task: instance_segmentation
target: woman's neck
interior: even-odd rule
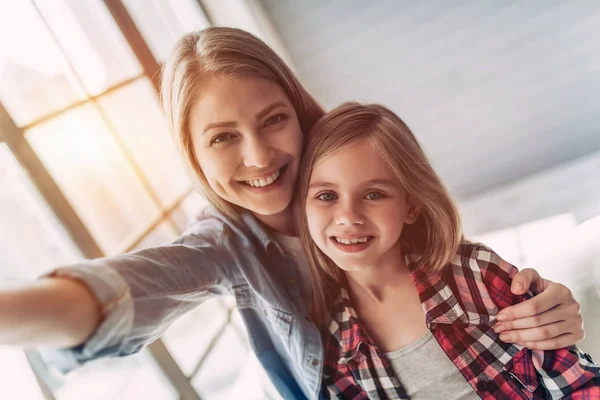
[[[268,215],[264,215],[253,213],[256,218],[270,229],[282,234],[290,236],[296,236],[296,233],[293,221],[292,207],[290,206],[282,211],[276,214]]]

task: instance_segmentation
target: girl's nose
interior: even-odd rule
[[[350,201],[348,202],[343,202],[339,203],[339,209],[337,213],[335,221],[337,225],[345,226],[364,225],[364,217],[361,212],[359,208],[354,202]]]

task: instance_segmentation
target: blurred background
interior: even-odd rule
[[[214,25],[238,26],[260,36],[288,62],[308,89],[327,109],[349,100],[383,103],[398,113],[415,132],[461,207],[468,237],[485,242],[518,267],[535,266],[543,276],[567,284],[582,304],[588,336],[580,347],[600,358],[600,316],[592,308],[600,305],[600,218],[600,170],[600,4],[596,1],[516,1],[468,0],[441,1],[281,0],[0,0],[0,286],[34,278],[51,268],[84,257],[93,258],[164,243],[178,236],[204,202],[193,190],[178,158],[161,113],[157,91],[159,69],[176,40],[184,33]],[[35,352],[0,347],[0,399],[259,399],[279,398],[249,348],[245,330],[230,298],[212,299],[175,323],[161,339],[135,357],[95,362],[63,378],[45,366]]]

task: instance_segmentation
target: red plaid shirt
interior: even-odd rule
[[[530,350],[516,345],[502,342],[492,328],[498,311],[510,305],[517,304],[532,295],[518,296],[511,293],[510,284],[518,269],[503,260],[490,249],[480,244],[464,243],[448,266],[435,276],[429,276],[414,267],[414,260],[407,260],[414,272],[412,276],[425,312],[426,324],[445,353],[480,397],[487,399],[543,399],[547,398],[600,399],[600,367],[575,346],[553,351]],[[346,290],[342,289],[332,314],[332,319],[325,342],[325,360],[321,395],[326,399],[409,399],[384,353],[375,344],[363,328],[351,304]]]

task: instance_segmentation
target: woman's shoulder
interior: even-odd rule
[[[229,218],[219,212],[211,206],[205,206],[196,213],[193,218],[188,223],[186,228],[179,239],[176,240],[183,243],[192,242],[196,239],[213,243],[221,242],[224,236],[231,235],[230,230],[226,228],[231,222]]]
[[[236,218],[226,215],[211,205],[207,205],[198,211],[194,217],[188,224],[186,228],[177,242],[181,244],[192,244],[195,242],[206,242],[216,246],[234,246],[242,244],[250,244],[256,241],[251,238],[266,236],[265,232],[260,230],[260,227],[254,222],[252,217],[243,213]]]

